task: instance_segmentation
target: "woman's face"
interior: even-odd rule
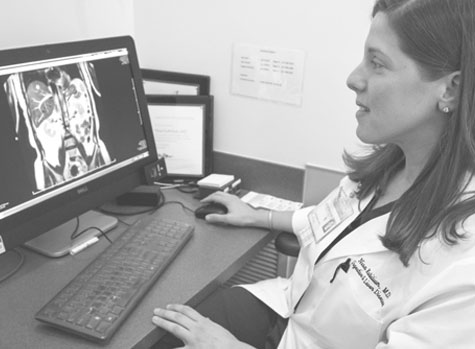
[[[374,18],[366,40],[363,60],[350,75],[347,80],[348,87],[356,92],[356,103],[359,107],[356,116],[358,123],[356,134],[361,141],[371,144],[379,144],[394,143],[402,148],[434,144],[439,137],[443,126],[442,116],[437,107],[441,88],[437,81],[428,81],[424,79],[415,61],[401,51],[396,33],[392,30],[385,14],[379,12]]]

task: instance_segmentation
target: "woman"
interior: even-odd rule
[[[198,308],[201,313],[178,304],[154,311],[153,322],[181,339],[188,348],[405,348],[475,348],[475,180],[473,176],[475,169],[475,3],[471,0],[378,0],[374,6],[372,23],[365,45],[363,61],[348,77],[347,84],[356,94],[357,137],[373,147],[368,155],[357,157],[345,154],[344,158],[350,170],[339,186],[319,205],[292,212],[267,212],[251,209],[234,197],[221,193],[211,195],[204,201],[215,201],[228,206],[228,214],[207,216],[208,222],[266,227],[295,232],[302,247],[291,279],[274,279],[228,290]],[[257,321],[262,335],[252,333],[253,323]],[[240,319],[250,307],[250,316]],[[226,316],[217,315],[219,307]]]

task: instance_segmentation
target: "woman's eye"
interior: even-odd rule
[[[382,64],[378,61],[373,59],[372,61],[371,59],[371,64],[374,69],[380,69],[384,67],[383,64]]]

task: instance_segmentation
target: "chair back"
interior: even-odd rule
[[[305,166],[304,181],[303,186],[302,201],[305,207],[306,206],[318,204],[322,200],[336,187],[337,187],[340,181],[345,175],[344,171],[339,171],[315,165],[308,162]]]

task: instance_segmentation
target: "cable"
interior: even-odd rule
[[[180,192],[187,193],[194,193],[198,192],[199,188],[196,182],[189,182],[187,184],[177,188]]]
[[[80,223],[79,218],[79,216],[76,216],[76,225],[71,235],[71,240],[73,239],[72,236],[74,236],[74,233],[75,235],[77,231],[78,231]]]
[[[132,224],[127,222],[119,217],[116,217],[117,220],[123,224],[127,226],[131,226]]]
[[[71,236],[71,240],[73,240],[86,232],[91,230],[95,230],[99,231],[101,235],[105,237],[112,245],[112,242],[105,232],[101,229],[97,227],[90,227],[83,229],[83,230],[76,234],[72,234]]]
[[[180,205],[183,209],[183,210],[188,211],[194,214],[195,210],[192,209],[183,204],[182,202],[178,201],[165,201],[162,206],[164,206],[170,204],[176,204]]]
[[[148,207],[144,210],[127,213],[121,212],[113,212],[110,210],[106,210],[102,208],[97,209],[101,212],[116,215],[135,215],[145,213],[150,213],[154,212],[164,205],[165,201],[165,196],[161,191],[158,205],[153,207],[152,208]],[[83,230],[78,233],[77,231],[79,224],[79,218],[77,218],[78,223],[74,231],[71,235],[71,240],[76,238],[88,231],[93,229],[98,230],[101,234],[103,236],[112,244],[112,242],[107,235],[103,230],[97,227],[89,227]],[[129,224],[123,222],[127,225],[131,225]]]
[[[194,181],[188,181],[190,182],[176,183],[171,183],[155,182],[153,183],[157,185],[163,190],[172,189],[176,189],[184,193],[193,193],[197,192],[199,188],[198,187],[197,183]]]
[[[5,275],[0,278],[0,283],[4,282],[7,279],[13,275],[20,269],[23,264],[25,260],[25,257],[23,253],[17,249],[13,249],[9,251],[15,253],[16,253],[19,258],[19,261],[15,267]]]
[[[159,186],[161,190],[162,189],[164,190],[168,189],[172,189],[177,188],[182,186],[184,184],[174,184],[159,182],[154,182],[154,184]]]
[[[88,227],[78,232],[78,229],[80,225],[79,216],[77,216],[76,219],[76,225],[70,237],[71,240],[73,240],[80,236],[88,231],[92,230],[96,230],[100,232],[102,236],[104,236],[111,244],[112,242],[104,231],[98,227]]]
[[[148,207],[144,210],[127,213],[125,212],[117,212],[110,210],[102,208],[97,208],[97,210],[103,213],[114,215],[125,215],[129,216],[147,213],[151,214],[160,208],[166,205],[171,204],[177,204],[181,206],[183,210],[187,211],[193,214],[195,211],[179,201],[166,201],[165,196],[161,190],[159,196],[159,204],[153,207]],[[76,217],[77,221],[76,227],[71,235],[71,241],[88,231],[92,229],[97,229],[111,244],[112,242],[104,231],[97,227],[89,227],[79,232],[78,233],[79,221],[79,217]],[[120,221],[128,226],[131,225],[121,220]]]

